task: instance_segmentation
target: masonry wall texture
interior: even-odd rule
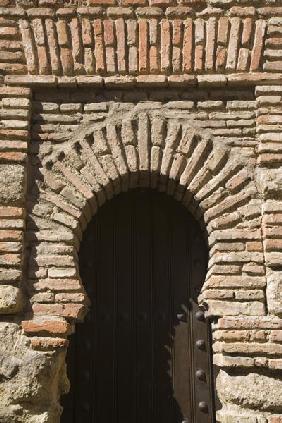
[[[169,0],[71,0],[0,0],[0,338],[0,423],[59,423],[61,410],[60,396],[68,391],[65,357],[69,336],[87,312],[88,303],[79,274],[77,255],[82,234],[91,218],[102,204],[120,192],[136,187],[151,187],[167,193],[184,204],[199,221],[207,235],[210,254],[208,272],[199,300],[212,318],[214,362],[216,369],[217,421],[223,423],[282,423],[282,64],[282,1],[200,0],[173,1]]]

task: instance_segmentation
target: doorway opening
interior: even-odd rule
[[[167,195],[151,190],[138,189],[120,195],[104,205],[89,224],[84,234],[79,254],[80,274],[92,305],[84,322],[76,325],[76,332],[71,338],[67,358],[68,375],[71,383],[70,393],[63,398],[61,423],[213,423],[213,393],[211,356],[209,340],[209,323],[196,302],[206,276],[208,253],[205,237],[198,223],[185,208]]]

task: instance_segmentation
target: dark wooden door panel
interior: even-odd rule
[[[207,322],[195,314],[199,311],[196,300],[205,277],[207,261],[207,249],[199,226],[184,208],[166,195],[147,190],[137,190],[119,196],[104,206],[90,223],[84,235],[80,251],[80,273],[91,302],[91,307],[84,323],[77,325],[76,333],[72,337],[67,357],[68,371],[71,383],[71,392],[63,401],[64,410],[61,423],[213,423],[211,368]]]

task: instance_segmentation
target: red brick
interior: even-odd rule
[[[92,30],[92,26],[90,21],[88,17],[82,17],[82,22],[81,26],[82,30],[82,41],[84,46],[91,46],[93,45]]]
[[[242,46],[245,47],[249,47],[253,30],[253,21],[251,18],[247,18],[243,20],[242,40]]]
[[[0,257],[0,264],[3,266],[17,266],[21,264],[21,255],[17,254],[1,254]]]
[[[82,303],[85,301],[85,297],[84,293],[80,292],[80,293],[75,292],[77,293],[61,292],[63,293],[59,293],[55,294],[55,302],[60,303]]]
[[[16,218],[23,217],[23,210],[22,208],[12,207],[6,207],[2,206],[1,208],[0,206],[0,218],[5,217],[14,217]]]
[[[204,49],[204,46],[200,45],[197,45],[195,48],[195,53],[194,70],[197,72],[202,70],[203,68]]]
[[[183,24],[182,20],[178,19],[175,19],[173,22],[173,35],[172,39],[173,41],[173,45],[178,46],[182,45],[181,44],[182,38],[182,28]]]
[[[245,48],[240,48],[238,57],[237,70],[240,71],[247,71],[249,64],[249,60],[250,54],[249,49]]]
[[[83,314],[85,309],[84,305],[80,304],[33,304],[32,308],[34,312],[34,314],[39,315],[47,315],[60,316],[68,318],[81,318]]]
[[[68,340],[60,338],[48,338],[43,337],[41,338],[37,337],[33,337],[35,338],[31,338],[31,344],[34,349],[43,350],[55,349],[60,348],[65,348],[68,346],[69,342]]]
[[[106,62],[107,72],[111,73],[115,73],[116,71],[116,59],[115,48],[113,47],[106,47]]]
[[[81,28],[81,25],[77,17],[73,17],[75,18],[72,18],[69,25],[70,27],[72,42],[72,54],[74,62],[74,65],[77,71],[80,71],[82,68],[82,41],[80,32]]]
[[[96,69],[97,73],[101,72],[105,70],[104,53],[104,48],[102,32],[103,32],[101,19],[95,19],[93,25],[94,29],[95,49]]]
[[[282,240],[280,239],[266,239],[264,245],[265,245],[266,251],[281,251],[282,249]]]
[[[170,68],[170,64],[171,44],[170,23],[168,20],[165,19],[161,21],[161,70],[165,72],[169,70]]]
[[[14,152],[4,152],[0,153],[0,162],[22,162],[26,160],[27,154],[26,153]]]
[[[127,43],[129,46],[136,45],[137,33],[137,22],[134,20],[127,20]]]
[[[254,45],[251,55],[251,59],[250,70],[252,71],[256,71],[260,69],[261,65],[263,51],[264,43],[264,38],[266,27],[266,22],[262,20],[258,20],[256,23],[256,27]]]
[[[139,21],[139,70],[142,74],[143,73],[147,71],[148,61],[148,56],[147,58],[148,50],[148,22],[143,19]]]
[[[123,18],[120,18],[115,21],[116,32],[117,46],[117,56],[118,72],[121,73],[125,73],[126,69],[126,63],[125,60],[126,52],[125,48],[126,48],[125,42],[126,43],[125,22]]]
[[[258,13],[262,16],[268,16],[268,17],[272,16],[276,17],[277,16],[281,16],[282,14],[282,7],[277,7],[277,6],[275,7],[265,7],[259,8],[257,9]]]
[[[61,47],[60,52],[60,57],[62,65],[64,75],[72,75],[73,73],[74,67],[73,62],[72,51],[70,48],[66,47]]]
[[[110,46],[114,45],[115,41],[114,32],[114,28],[113,21],[111,20],[105,20],[103,21],[104,31],[104,42],[106,46]]]
[[[37,51],[39,67],[39,73],[40,75],[44,75],[49,73],[49,66],[46,49],[45,46],[37,46]]]
[[[158,73],[159,67],[158,59],[159,53],[159,48],[156,46],[151,46],[149,52],[149,58],[150,68],[150,72],[154,74]]]
[[[88,4],[89,6],[100,5],[115,5],[116,3],[116,1],[114,0],[88,0]]]
[[[31,321],[22,321],[22,327],[26,334],[47,334],[60,335],[69,333],[70,327],[69,323],[65,321],[59,320],[47,320],[39,322],[37,321],[29,320]]]
[[[181,55],[182,53],[180,48],[176,46],[174,46],[172,50],[172,69],[174,73],[181,73]]]
[[[191,18],[187,18],[185,22],[183,43],[183,71],[188,73],[191,72],[192,68],[192,61],[193,41],[193,22]]]
[[[77,218],[78,220],[81,216],[81,212],[75,207],[69,204],[65,201],[64,200],[62,196],[52,193],[48,193],[50,192],[46,193],[46,200],[49,201],[54,204],[61,209],[65,211],[72,216]]]
[[[171,4],[171,0],[150,0],[150,5],[155,5],[160,6],[164,5],[162,6],[166,6],[170,4]]]
[[[236,18],[231,18],[231,22],[230,35],[227,53],[226,69],[234,71],[236,69],[238,54],[239,40],[241,21],[239,18],[235,17]]]
[[[282,38],[278,37],[276,38],[267,38],[265,44],[268,47],[282,47]]]
[[[158,41],[158,35],[159,23],[157,19],[151,19],[149,22],[149,37],[150,45],[157,45]]]
[[[226,184],[226,188],[232,191],[235,191],[239,189],[248,181],[249,181],[250,177],[247,170],[244,169],[230,179],[228,180]]]
[[[61,19],[62,20],[58,20],[57,25],[56,23],[57,27],[58,42],[60,46],[69,46],[69,41],[67,26],[66,21]]]
[[[256,241],[252,242],[248,242],[246,243],[246,247],[247,251],[256,251],[260,252],[263,251],[263,247],[262,242]]]
[[[3,86],[1,87],[0,88],[0,96],[7,97],[25,97],[30,98],[31,94],[31,90],[30,88],[18,87],[11,87]]]
[[[52,70],[51,74],[58,75],[60,72],[60,68],[59,49],[58,42],[56,33],[56,29],[55,22],[51,19],[45,19],[45,24],[47,40],[51,66]]]
[[[2,38],[6,38],[10,39],[16,37],[18,35],[18,31],[17,27],[0,27],[0,37]]]
[[[240,17],[249,16],[255,16],[256,12],[256,11],[255,7],[249,7],[233,6],[230,10],[231,17],[232,16],[242,16]]]
[[[128,5],[145,5],[147,4],[147,0],[121,0],[121,5],[127,6]]]
[[[227,51],[225,47],[220,46],[217,48],[216,57],[216,70],[220,71],[224,70],[226,62],[227,55]]]
[[[27,140],[29,136],[29,132],[24,130],[18,130],[6,129],[0,128],[0,136],[2,140],[5,139],[20,140],[24,139]]]
[[[0,230],[0,240],[3,241],[21,241],[23,237],[23,233],[22,231],[12,230]]]
[[[34,289],[38,291],[47,289],[53,291],[64,291],[81,290],[82,288],[80,281],[77,279],[43,279],[33,284]]]
[[[217,41],[219,45],[227,46],[225,45],[227,45],[229,30],[229,19],[226,17],[221,17],[218,22],[218,30]]]
[[[209,19],[206,24],[206,51],[205,68],[207,71],[211,71],[214,69],[215,49],[216,29],[216,19],[214,18],[209,18]]]
[[[0,0],[0,6],[2,7],[15,6],[15,1],[13,0]]]

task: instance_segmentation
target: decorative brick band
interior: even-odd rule
[[[276,16],[282,15],[281,8],[262,9],[234,7],[228,10],[218,8],[194,9],[184,6],[164,8],[146,7],[134,9],[130,8],[109,7],[105,9],[99,7],[73,8],[34,8],[25,10],[21,8],[0,8],[1,23],[0,32],[0,68],[4,74],[74,76],[93,75],[108,76],[125,75],[129,76],[156,75],[169,77],[193,74],[227,74],[257,72],[282,72],[281,36],[282,18]]]
[[[135,19],[122,17],[101,19],[89,16],[86,10],[86,16],[49,18],[44,19],[38,17],[20,21],[20,29],[22,34],[28,73],[33,74],[78,75],[83,74],[99,74],[103,75],[120,74],[172,74],[212,72],[257,71],[262,69],[262,58],[266,25],[266,20],[259,20],[254,23],[251,18],[242,19],[238,17],[231,18],[225,17],[219,18],[211,17],[206,20],[199,18],[195,20],[191,18],[165,19],[152,17]]]

